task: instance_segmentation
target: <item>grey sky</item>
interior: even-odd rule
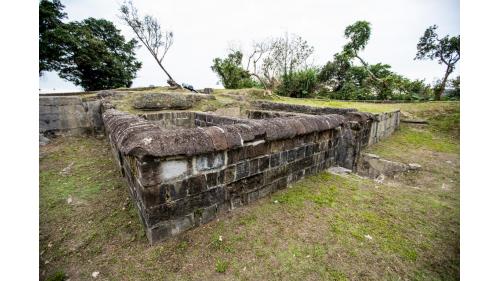
[[[241,46],[244,52],[253,41],[280,35],[286,32],[298,34],[314,46],[313,63],[321,66],[340,50],[345,41],[343,33],[346,26],[358,20],[368,20],[372,26],[372,35],[367,47],[361,54],[369,63],[381,62],[391,65],[394,71],[413,79],[419,78],[431,82],[444,74],[445,68],[436,61],[413,61],[418,40],[428,26],[437,23],[439,36],[447,34],[454,35],[459,34],[459,0],[364,0],[312,0],[308,1],[282,0],[255,0],[251,1],[235,0],[201,1],[191,0],[172,0],[168,1],[136,0],[135,4],[141,14],[150,14],[158,18],[163,26],[174,30],[174,43],[165,59],[164,64],[176,81],[192,84],[197,88],[209,87],[222,88],[222,85],[217,85],[217,78],[210,68],[213,58],[226,55],[229,45]],[[127,39],[133,38],[132,31],[117,18],[120,0],[62,0],[69,20],[81,20],[88,17],[103,18],[113,21]],[[143,64],[132,86],[166,85],[166,77],[145,48],[141,47],[137,52],[138,58]],[[54,73],[47,73],[39,79],[41,90],[71,91],[80,89],[72,84],[61,79]],[[460,70],[459,66],[451,76],[457,76]]]

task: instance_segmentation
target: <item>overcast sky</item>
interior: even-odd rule
[[[365,20],[371,22],[372,32],[370,41],[361,56],[370,63],[382,62],[391,65],[394,71],[413,79],[424,79],[429,83],[444,75],[445,67],[434,61],[413,61],[418,40],[429,25],[437,24],[439,36],[460,34],[459,11],[459,0],[311,0],[307,1],[281,0],[219,0],[215,1],[199,0],[172,0],[166,1],[136,0],[135,4],[141,14],[150,14],[158,18],[161,24],[174,31],[174,43],[163,62],[169,72],[178,83],[187,83],[199,88],[209,87],[223,88],[210,68],[213,58],[225,56],[230,45],[236,45],[247,51],[253,40],[261,40],[269,37],[282,35],[286,32],[300,35],[315,48],[312,59],[315,65],[322,65],[332,58],[334,53],[338,52],[345,43],[343,32],[346,26],[358,20]],[[120,0],[62,0],[69,20],[82,20],[89,17],[102,18],[112,21],[127,39],[133,38],[133,32],[117,18]],[[136,51],[138,59],[143,63],[132,86],[166,85],[166,77],[146,49],[142,47]],[[74,91],[82,89],[59,78],[56,73],[45,73],[40,79],[40,88],[44,91]],[[459,65],[452,76],[459,75]]]

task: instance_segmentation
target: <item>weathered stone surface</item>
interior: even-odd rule
[[[225,157],[224,153],[214,153],[210,154],[200,155],[196,157],[196,171],[198,172],[208,170],[218,169],[222,167],[224,165],[225,161]]]
[[[344,168],[345,167],[335,166],[330,168],[327,171],[330,173],[338,175],[343,175],[352,173],[352,170]]]
[[[78,134],[102,132],[103,126],[101,115],[101,101],[83,101],[81,97],[77,96],[39,96],[39,133],[53,133]]]
[[[48,144],[50,141],[50,139],[46,137],[42,134],[39,134],[39,144],[40,146],[44,146]]]
[[[357,171],[360,175],[365,176],[372,178],[382,177],[392,177],[397,174],[405,172],[411,170],[417,170],[421,168],[421,166],[414,163],[410,165],[408,164],[388,160],[380,158],[378,155],[372,154],[363,153],[360,158],[360,162]]]
[[[188,164],[186,160],[169,160],[162,162],[160,165],[160,179],[164,181],[172,180],[173,179],[182,176],[186,175],[188,171]]]
[[[357,109],[351,108],[343,108],[321,107],[316,107],[301,105],[290,104],[273,102],[265,101],[256,101],[252,103],[254,107],[267,110],[280,111],[295,112],[309,114],[317,115],[336,114],[344,114],[350,112],[357,111]]]
[[[167,93],[146,93],[138,95],[134,101],[133,107],[137,109],[148,110],[175,109],[187,109],[193,107],[193,99],[188,98],[188,94],[180,93],[171,92]]]

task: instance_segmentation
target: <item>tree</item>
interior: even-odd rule
[[[371,30],[370,23],[366,21],[358,21],[353,24],[348,26],[347,26],[344,32],[344,36],[349,40],[343,48],[344,56],[348,57],[357,58],[362,64],[373,79],[382,84],[384,83],[382,79],[378,78],[370,69],[369,64],[359,56],[359,52],[365,49],[366,46],[371,35]]]
[[[323,66],[318,75],[319,82],[326,84],[332,91],[338,91],[343,88],[344,85],[349,74],[349,70],[351,69],[352,65],[350,58],[346,54],[341,52],[334,55],[333,61],[329,61]]]
[[[227,89],[247,88],[255,86],[256,84],[251,78],[250,73],[242,67],[242,62],[243,54],[239,51],[231,51],[227,58],[222,59],[220,58],[216,58],[213,60],[214,64],[211,68],[219,77],[223,85]]]
[[[423,85],[423,81],[413,81],[391,71],[391,66],[386,64],[379,63],[375,64],[369,64],[361,57],[360,52],[365,49],[370,38],[371,34],[371,30],[370,23],[366,21],[358,21],[353,24],[346,27],[344,35],[348,41],[343,47],[341,51],[335,54],[333,60],[326,63],[319,72],[318,79],[325,87],[324,91],[332,91],[331,96],[344,99],[412,99],[426,95],[430,90],[429,86]],[[353,60],[357,59],[361,64],[361,66],[354,65]]]
[[[173,43],[173,32],[168,30],[163,31],[160,24],[157,19],[149,15],[145,15],[141,20],[138,13],[131,0],[122,4],[120,8],[120,17],[134,32],[136,36],[148,50],[160,67],[168,77],[167,83],[171,86],[182,88],[172,77],[162,64],[166,54]]]
[[[42,0],[39,4],[39,75],[41,76],[43,71],[48,71],[57,70],[59,67],[59,63],[65,52],[64,47],[64,42],[68,40],[68,35],[65,29],[65,24],[61,21],[66,17],[66,13],[63,12],[64,7],[59,0],[47,1],[49,0]]]
[[[460,99],[460,76],[458,76],[454,79],[449,80],[449,85],[451,89],[448,95],[448,98],[453,99]]]
[[[121,87],[130,87],[137,71],[141,68],[141,63],[136,60],[134,50],[137,46],[138,42],[134,39],[127,42],[118,29],[114,26],[112,22],[102,19],[88,18],[81,22],[71,22],[66,27],[68,34],[69,41],[65,42],[64,47],[66,53],[59,63],[59,76],[78,85],[83,87],[87,91],[116,88]]]
[[[271,53],[269,57],[271,62],[276,66],[281,76],[282,88],[284,92],[290,92],[293,90],[291,87],[290,75],[295,71],[305,66],[307,60],[313,52],[314,48],[299,36],[295,35],[289,36],[287,32],[284,37],[275,38],[271,46]]]
[[[261,84],[268,90],[275,90],[279,84],[284,83],[285,85],[284,90],[288,89],[289,77],[294,71],[303,70],[308,68],[307,61],[315,49],[306,42],[301,36],[293,34],[290,37],[287,32],[284,36],[264,40],[260,42],[254,42],[253,49],[248,57],[246,70],[254,77],[258,79]]]
[[[426,29],[423,36],[421,37],[417,46],[417,53],[415,59],[423,60],[424,59],[428,59],[432,60],[437,59],[439,64],[446,64],[446,69],[445,74],[436,92],[435,97],[436,100],[440,100],[443,94],[449,76],[453,71],[457,62],[460,60],[460,35],[451,37],[448,35],[440,39],[436,32],[437,26],[433,25]]]

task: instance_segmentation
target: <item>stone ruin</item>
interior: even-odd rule
[[[213,220],[219,215],[285,188],[291,183],[333,166],[340,166],[356,172],[362,149],[375,143],[394,132],[399,126],[399,111],[377,114],[359,112],[355,109],[325,108],[257,101],[239,117],[222,116],[204,112],[184,111],[144,112],[136,115],[117,110],[104,101],[101,108],[103,126],[122,174],[127,180],[129,191],[135,202],[150,243],[157,242]]]

